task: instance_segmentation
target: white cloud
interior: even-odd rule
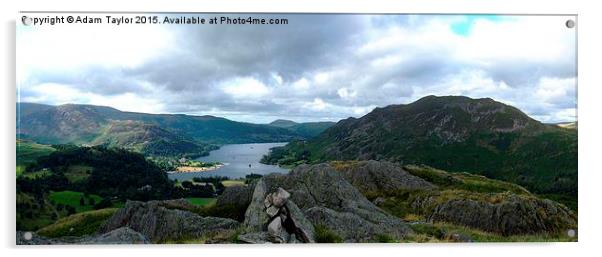
[[[237,99],[254,99],[262,97],[268,94],[270,90],[266,85],[256,79],[247,77],[245,78],[237,78],[223,82],[221,83],[221,87],[224,92]]]
[[[474,19],[455,15],[367,16],[312,16],[294,16],[300,23],[292,23],[284,29],[272,27],[237,26],[216,28],[193,26],[187,27],[149,26],[89,26],[17,27],[17,82],[24,100],[47,103],[104,103],[139,111],[148,111],[148,105],[158,106],[155,111],[180,112],[244,118],[248,121],[278,117],[299,120],[335,120],[352,116],[360,116],[378,106],[407,103],[429,94],[442,95],[464,95],[472,97],[489,97],[515,106],[541,121],[563,121],[571,116],[575,95],[575,30],[564,27],[566,19],[575,17],[549,16],[502,16],[496,19]],[[451,28],[459,21],[470,27],[470,32],[460,35]],[[322,25],[309,24],[310,20]]]

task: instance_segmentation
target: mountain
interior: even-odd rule
[[[577,202],[577,131],[544,124],[531,118],[518,109],[493,100],[489,98],[476,99],[460,96],[428,96],[409,104],[395,105],[375,109],[361,118],[348,118],[327,129],[318,136],[306,141],[295,141],[282,148],[273,149],[270,155],[263,158],[264,162],[285,165],[304,163],[315,163],[331,160],[386,160],[408,164],[424,164],[449,171],[474,173],[519,184],[538,194],[550,194],[550,198],[570,198],[565,200]]]
[[[146,149],[151,152],[156,151],[158,147],[179,148],[175,152],[185,152],[197,148],[204,148],[208,144],[282,142],[304,138],[298,134],[287,129],[270,126],[232,121],[224,118],[209,116],[195,116],[179,114],[152,114],[129,112],[124,112],[111,107],[87,105],[68,104],[57,106],[41,105],[26,103],[18,103],[19,116],[17,122],[17,132],[21,138],[31,139],[37,142],[48,144],[74,143],[79,144],[108,144],[142,149],[154,145],[153,149]]]
[[[285,128],[289,128],[292,127],[296,125],[298,125],[298,123],[294,122],[295,121],[280,119],[278,119],[270,123],[269,124],[269,125],[277,127]]]
[[[216,147],[212,145],[194,141],[194,140],[182,137],[152,124],[148,124],[138,121],[124,120],[126,121],[111,121],[98,137],[91,143],[94,145],[105,145],[111,147],[119,147],[142,153],[146,155],[157,156],[181,156],[194,157],[208,154],[210,150],[214,150]]]
[[[306,138],[310,138],[314,137],[318,135],[328,128],[337,123],[333,122],[311,122],[299,123],[289,120],[279,119],[267,124],[275,127],[285,128],[298,134]]]

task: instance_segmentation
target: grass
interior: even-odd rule
[[[448,236],[452,234],[461,234],[469,237],[475,242],[577,242],[577,237],[570,238],[566,233],[558,234],[543,234],[523,235],[503,236],[498,234],[486,232],[480,230],[447,223],[437,223],[433,224],[427,223],[421,224],[411,224],[410,227],[417,233],[408,241],[415,242],[450,242],[454,241]]]
[[[68,236],[75,236],[79,237],[96,233],[102,224],[112,216],[118,209],[116,208],[103,209],[90,211],[79,213],[60,219],[53,224],[45,227],[37,231],[39,235],[52,238]]]
[[[23,140],[16,140],[16,175],[19,176],[23,173],[28,165],[34,163],[39,157],[48,155],[56,150],[50,146],[46,145],[38,144],[31,141]]]
[[[245,185],[245,181],[243,180],[225,180],[221,183],[226,187],[237,186],[241,186]]]
[[[50,174],[52,173],[48,170],[41,170],[39,171],[23,173],[20,175],[23,177],[31,179],[37,179],[52,175]]]
[[[325,226],[321,224],[316,224],[315,227],[315,238],[317,243],[342,243],[343,239],[337,234],[333,231],[329,229]]]
[[[90,175],[92,171],[93,168],[89,166],[81,165],[71,165],[66,169],[68,170],[64,173],[70,183],[75,183],[80,182],[87,179]]]
[[[93,206],[89,204],[89,199],[92,198],[94,199],[95,203],[99,203],[102,199],[100,196],[91,194],[86,197],[84,197],[84,193],[71,191],[61,191],[57,192],[51,192],[48,197],[50,201],[56,204],[60,204],[69,205],[75,208],[78,213],[92,210]],[[83,196],[85,201],[85,205],[80,205],[80,200]]]
[[[202,198],[190,197],[185,199],[187,200],[187,201],[196,206],[200,206],[198,207],[210,205],[215,203],[216,202],[216,198]]]
[[[17,229],[25,231],[33,231],[53,223],[58,216],[58,214],[53,206],[44,199],[37,199],[33,196],[19,191],[16,196],[17,211],[16,216]]]

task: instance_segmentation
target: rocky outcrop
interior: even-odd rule
[[[18,231],[16,237],[16,245],[54,245],[77,244],[149,244],[150,242],[144,235],[127,227],[122,227],[103,234],[84,237],[68,237],[55,239],[55,238],[52,239],[40,236],[35,233]]]
[[[365,195],[378,192],[397,192],[401,190],[432,189],[438,188],[436,186],[419,177],[412,175],[401,166],[387,161],[377,161],[372,160],[368,161],[358,161],[334,162],[331,164],[338,171],[342,173],[346,180],[358,189]]]
[[[107,232],[122,227],[128,227],[141,233],[155,243],[188,238],[197,238],[210,235],[228,230],[236,229],[239,225],[238,222],[230,219],[213,217],[203,217],[190,211],[195,208],[184,200],[155,201],[144,202],[132,201],[127,201],[125,207],[116,212],[100,229],[101,232]]]
[[[276,212],[265,205],[267,201],[273,201],[274,195],[268,196],[268,192],[277,192],[280,188],[291,194],[285,206],[291,220],[295,220],[295,217],[306,217],[307,223],[300,218],[296,227],[320,224],[342,235],[343,239],[348,242],[360,242],[369,241],[379,234],[385,233],[397,238],[402,238],[409,233],[411,233],[411,229],[401,220],[384,212],[369,201],[337,171],[328,164],[319,164],[315,165],[302,165],[291,171],[288,175],[272,174],[263,177],[256,185],[251,202],[248,208],[244,224],[248,232],[256,232],[267,231],[269,222],[273,221],[269,215]],[[300,241],[307,242],[307,235],[295,233],[295,238]],[[357,232],[357,224],[362,224],[365,228],[361,232]],[[298,213],[290,217],[291,212]]]
[[[457,199],[446,201],[436,205],[426,219],[430,222],[446,222],[463,225],[470,227],[501,234],[505,236],[525,234],[550,233],[563,232],[568,229],[575,229],[577,225],[576,215],[566,207],[549,200],[513,195],[497,204],[469,199]]]
[[[217,197],[216,204],[218,206],[228,206],[241,207],[246,208],[250,203],[253,192],[254,187],[246,185],[236,186],[227,187],[221,195]]]

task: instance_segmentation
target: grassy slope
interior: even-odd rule
[[[204,206],[214,204],[216,200],[216,198],[202,198],[190,197],[185,199],[190,202],[192,204],[198,206]]]
[[[16,166],[17,164],[16,170],[17,176],[21,175],[25,170],[26,166],[30,164],[35,162],[39,157],[48,155],[56,150],[50,146],[46,145],[38,144],[30,141],[22,140],[16,140]]]
[[[53,238],[67,236],[82,236],[92,234],[94,234],[103,223],[114,214],[118,210],[115,208],[104,209],[96,210],[79,213],[63,218],[48,226],[44,227],[37,231],[40,235]]]

